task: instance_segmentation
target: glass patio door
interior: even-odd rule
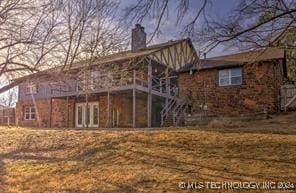
[[[95,102],[92,102],[87,105],[85,104],[87,103],[77,103],[76,106],[76,127],[98,127],[99,125],[99,103]]]

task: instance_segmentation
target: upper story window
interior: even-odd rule
[[[24,120],[35,120],[36,118],[36,110],[34,106],[27,106],[29,107],[25,107],[24,112]]]
[[[241,85],[242,83],[242,68],[240,67],[238,68],[234,68],[219,70],[219,86],[224,86],[237,85]]]
[[[36,94],[38,90],[37,85],[36,83],[28,83],[26,86],[26,94]]]

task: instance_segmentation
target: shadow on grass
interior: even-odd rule
[[[41,172],[34,174],[34,171],[28,174],[25,173],[13,174],[17,176],[28,175],[19,180],[19,187],[23,188],[27,187],[32,188],[24,184],[30,184],[37,188],[33,191],[46,192],[103,192],[107,193],[124,192],[135,192],[132,185],[115,184],[111,182],[104,182],[115,188],[108,190],[91,190],[85,191],[79,188],[63,188],[58,186],[53,188],[51,187],[46,187],[46,183],[35,186],[34,183],[40,183],[39,179],[44,175],[56,174],[61,176],[75,174],[86,169],[90,166],[100,164],[104,164],[109,163],[107,167],[112,165],[112,160],[116,158],[117,146],[121,143],[125,142],[127,135],[124,135],[111,141],[103,141],[102,143],[98,144],[87,143],[79,149],[75,149],[77,152],[70,156],[58,157],[60,156],[52,156],[53,152],[57,151],[57,146],[59,151],[67,153],[69,147],[57,145],[53,147],[37,147],[31,144],[35,139],[31,136],[26,136],[20,141],[18,141],[18,146],[12,151],[4,153],[0,153],[0,193],[6,192],[4,186],[9,189],[10,184],[5,184],[4,178],[6,178],[9,174],[5,172],[5,167],[4,160],[9,160],[10,164],[16,161],[29,161],[33,161],[34,164],[53,163],[58,166],[51,171]],[[73,162],[73,161],[82,168],[75,168],[75,165],[66,169],[58,165],[61,163]],[[60,167],[61,171],[57,171]]]
[[[142,157],[141,162],[147,165],[152,164],[160,168],[166,168],[166,169],[178,171],[182,173],[202,175],[204,176],[213,177],[217,179],[238,180],[242,181],[242,180],[247,178],[258,179],[268,181],[276,181],[280,179],[285,180],[291,180],[289,177],[280,175],[281,176],[276,176],[264,174],[260,172],[261,167],[256,173],[251,173],[246,170],[243,172],[239,171],[238,172],[239,168],[233,169],[228,169],[226,165],[216,164],[204,162],[195,162],[177,159],[172,156],[158,155],[160,153],[143,151],[141,148],[134,150],[128,150],[133,153],[135,158],[138,157]],[[229,160],[229,162],[234,159],[245,161],[239,164],[243,166],[247,162],[259,162],[263,164],[268,163],[275,165],[281,166],[288,169],[289,168],[293,170],[296,169],[295,165],[296,161],[296,156],[288,160],[283,156],[279,155],[280,159],[264,158],[259,158],[248,154],[248,151],[256,151],[256,148],[258,148],[258,144],[254,143],[251,148],[250,145],[246,148],[246,152],[239,152],[239,148],[236,153],[241,153],[240,156],[232,155],[227,156],[222,147],[220,147],[214,144],[199,144],[198,147],[193,147],[197,149],[204,153],[200,155],[196,154],[195,156],[193,151],[193,155],[197,160],[201,157],[207,158],[207,154],[214,158],[217,160],[221,159],[225,161]],[[182,145],[178,144],[170,144],[166,146],[162,143],[161,144],[145,141],[131,140],[134,144],[143,147],[143,145],[150,149],[153,149],[157,147],[184,150],[189,146],[187,145],[182,148]],[[266,147],[268,146],[271,150],[275,152],[279,150],[279,152],[285,152],[283,148],[282,150],[277,149],[278,145],[277,143],[273,144],[267,144]],[[288,145],[291,148],[295,146],[296,144],[292,143],[287,144],[283,143],[287,149]],[[202,169],[206,169],[213,172],[206,173],[198,171]],[[214,149],[218,148],[220,152],[216,156]],[[182,154],[182,150],[178,153]],[[213,154],[210,153],[212,150]],[[129,159],[128,157],[125,158]]]
[[[4,179],[5,173],[5,169],[3,159],[0,153],[0,193],[4,193],[4,187],[5,183]]]
[[[258,144],[254,143],[244,147],[246,152],[238,155],[238,156],[231,153],[226,153],[224,148],[231,150],[231,152],[238,153],[243,150],[236,147],[237,143],[230,143],[225,147],[220,143],[201,143],[198,141],[188,141],[180,139],[176,142],[170,142],[169,136],[166,140],[158,141],[152,140],[153,136],[148,135],[144,138],[138,138],[137,134],[122,134],[117,137],[96,143],[95,141],[84,143],[69,156],[60,157],[51,152],[58,150],[67,153],[74,147],[61,144],[57,144],[47,147],[37,147],[30,142],[36,140],[31,136],[24,137],[16,149],[7,153],[0,154],[0,193],[4,190],[3,186],[4,182],[5,170],[4,159],[8,159],[14,161],[38,161],[40,163],[56,163],[58,167],[48,173],[39,173],[26,178],[21,182],[30,184],[34,183],[44,175],[51,175],[52,173],[63,176],[74,174],[79,175],[81,171],[90,170],[99,166],[111,170],[108,174],[113,175],[112,167],[117,164],[124,171],[129,169],[125,166],[128,166],[136,170],[135,165],[141,166],[140,168],[147,169],[143,173],[144,177],[138,176],[128,179],[128,183],[124,184],[119,177],[114,181],[105,180],[99,181],[91,189],[86,191],[81,188],[66,188],[62,187],[58,184],[54,187],[38,187],[39,189],[34,191],[45,192],[100,192],[107,193],[124,192],[129,193],[137,191],[145,186],[148,188],[164,179],[161,172],[165,171],[171,175],[182,176],[188,178],[182,180],[191,180],[198,177],[196,180],[210,181],[214,179],[236,180],[237,181],[247,179],[279,180],[278,177],[288,179],[284,176],[270,176],[263,174],[259,171],[253,174],[245,170],[238,170],[238,168],[229,169],[221,164],[214,164],[210,162],[203,162],[197,159],[210,157],[214,159],[221,159],[225,160],[240,159],[249,161],[270,162],[273,164],[287,164],[290,168],[296,160],[292,159],[287,161],[271,159],[267,157],[261,158],[252,157],[247,154],[258,148]],[[285,148],[294,148],[296,144],[284,144],[280,149],[276,149],[277,145],[265,142],[265,147],[283,152]],[[64,170],[64,165],[59,166],[60,162],[70,162],[75,161],[74,165]],[[157,176],[149,176],[144,173],[149,170],[153,170],[158,171]],[[182,152],[193,155],[188,159],[180,159]],[[165,181],[167,183],[158,189],[160,189],[173,183]],[[108,188],[103,189],[99,188],[106,184]],[[125,173],[131,173],[134,171],[126,171]],[[169,154],[163,154],[166,150]],[[46,186],[46,182],[43,184],[38,184]],[[89,183],[96,183],[94,180]],[[122,161],[117,162],[118,158]],[[173,152],[173,156],[169,151]]]

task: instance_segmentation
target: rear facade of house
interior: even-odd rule
[[[285,55],[283,49],[269,49],[258,56],[258,52],[250,52],[200,60],[195,51],[189,39],[174,41],[152,46],[146,47],[146,35],[142,26],[136,25],[132,32],[132,50],[100,59],[96,64],[85,69],[79,63],[67,73],[67,79],[59,80],[60,75],[56,76],[47,74],[48,73],[33,75],[24,79],[23,83],[19,85],[19,98],[16,108],[16,123],[23,126],[95,128],[118,127],[153,127],[182,125],[188,117],[194,114],[202,116],[233,116],[250,115],[265,112],[272,113],[280,111],[287,103],[293,107],[296,93],[295,85],[289,85],[289,96],[283,99],[283,94],[287,94],[287,90],[282,89],[286,82]]]
[[[111,55],[100,59],[95,64],[84,68],[83,63],[76,63],[66,74],[50,73],[38,73],[25,78],[23,82],[19,86],[19,98],[16,107],[16,120],[17,124],[24,126],[57,127],[97,128],[114,127],[158,127],[164,124],[169,113],[163,110],[172,100],[176,100],[178,93],[178,82],[177,69],[186,64],[198,64],[198,58],[190,39],[179,40],[146,47],[146,34],[142,26],[136,25],[132,32],[132,50]],[[179,112],[179,116],[185,112],[187,103],[183,103]],[[60,79],[63,75],[68,78]]]

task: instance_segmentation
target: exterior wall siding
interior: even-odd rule
[[[26,93],[26,87],[28,83],[26,83],[26,82],[19,85],[18,90],[18,97],[19,95],[18,101],[32,100],[41,99],[48,99],[51,97],[55,96],[56,93],[57,95],[57,91],[58,89],[65,90],[70,89],[73,91],[75,91],[77,86],[77,82],[73,80],[74,81],[68,81],[66,86],[63,88],[58,87],[56,86],[50,85],[50,83],[51,82],[39,80],[41,81],[35,81],[37,85],[37,88],[38,92],[34,94],[32,94]]]
[[[251,114],[259,112],[263,112],[264,107],[271,113],[278,111],[279,95],[280,87],[284,82],[282,72],[281,61],[271,62],[263,62],[252,64],[247,64],[243,66],[243,81],[242,85],[234,86],[219,86],[218,69],[210,69],[198,71],[191,74],[189,72],[180,74],[179,79],[179,83],[180,95],[185,95],[187,89],[188,90],[192,91],[192,109],[193,113],[197,113],[201,112],[201,105],[206,104],[207,106],[207,111],[208,115],[237,116],[244,114]]]

